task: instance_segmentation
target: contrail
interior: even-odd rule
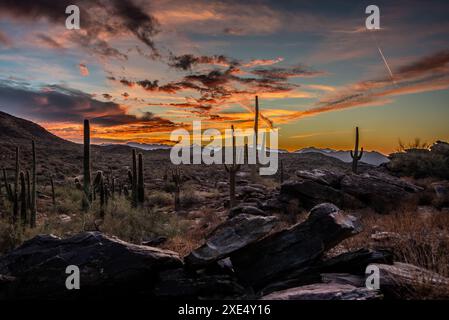
[[[396,85],[393,74],[385,57],[373,33],[370,32],[372,35],[376,45],[384,63],[389,74],[394,85]]]

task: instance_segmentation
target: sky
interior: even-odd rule
[[[376,150],[386,154],[395,151],[400,140],[406,143],[418,138],[429,143],[439,140],[449,140],[449,3],[445,1],[279,1],[257,0],[241,1],[185,0],[71,0],[49,1],[0,0],[0,110],[38,123],[56,135],[77,142],[82,141],[82,120],[91,119],[93,142],[98,143],[169,143],[170,132],[179,128],[191,129],[193,120],[201,120],[203,129],[249,128],[253,126],[255,95],[259,97],[261,117],[260,128],[279,128],[279,148],[291,150],[313,146],[322,148],[353,149],[355,126],[360,128],[360,143],[367,150]],[[67,5],[76,4],[80,9],[80,30],[68,30],[65,25]],[[376,4],[380,10],[380,30],[366,30],[366,6]]]

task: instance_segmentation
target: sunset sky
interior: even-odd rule
[[[74,0],[48,1],[0,0],[0,110],[37,122],[57,135],[75,141],[80,141],[82,120],[91,118],[95,143],[124,142],[166,143],[172,130],[183,127],[190,128],[193,120],[202,120],[204,128],[252,127],[255,94],[259,96],[262,117],[261,126],[280,128],[280,148],[292,150],[310,146],[343,149],[353,148],[354,126],[360,126],[361,144],[367,149],[388,153],[395,150],[399,139],[407,143],[418,137],[424,141],[449,140],[449,1],[262,1],[162,0],[149,1],[129,0]],[[81,8],[81,30],[66,30],[65,7],[75,3]],[[365,8],[371,4],[379,5],[381,30],[369,31],[365,30]]]

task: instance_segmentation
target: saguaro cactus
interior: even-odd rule
[[[256,180],[258,165],[258,137],[259,117],[259,105],[258,96],[256,96],[255,99],[255,105],[254,126],[254,141],[253,139],[254,145],[251,147],[255,148],[256,162],[256,164],[251,165],[251,177],[253,181]]]
[[[224,164],[226,170],[229,174],[229,192],[230,200],[229,207],[230,209],[234,207],[235,205],[235,192],[236,178],[236,174],[240,169],[240,164],[237,164],[236,157],[236,144],[234,132],[234,126],[231,126],[232,138],[232,155],[233,159],[232,164],[228,165]]]
[[[138,158],[138,187],[137,185],[138,193],[138,202],[143,205],[145,196],[144,183],[143,163],[143,157],[142,153],[139,153]]]
[[[90,127],[89,120],[85,118],[84,123],[84,148],[83,171],[83,186],[84,190],[83,205],[83,209],[86,210],[88,209],[92,200],[91,187],[91,172],[90,149]]]
[[[361,159],[363,155],[363,146],[360,151],[360,153],[358,149],[359,145],[359,129],[360,128],[356,127],[356,134],[354,151],[351,150],[350,155],[351,153],[351,158],[353,159],[352,164],[352,171],[357,174],[358,161],[361,160]]]
[[[20,147],[16,146],[15,151],[15,177],[14,184],[13,205],[13,223],[16,223],[18,218],[19,208],[19,193],[18,195],[19,189],[19,180],[20,168],[19,157],[20,153],[19,148]]]
[[[132,191],[132,204],[135,208],[136,207],[138,202],[137,188],[138,180],[137,173],[137,169],[136,152],[134,148],[132,151]]]
[[[31,192],[30,214],[30,227],[33,228],[36,226],[36,222],[37,202],[37,195],[36,197],[37,189],[36,167],[36,156],[35,143],[36,142],[32,141],[32,168],[31,177],[32,181]]]
[[[20,172],[20,183],[21,187],[20,194],[20,204],[21,202],[20,209],[20,217],[22,225],[25,226],[27,221],[27,196],[26,187],[25,176],[23,172]]]

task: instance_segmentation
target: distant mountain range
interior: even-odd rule
[[[352,160],[350,155],[350,151],[337,150],[329,149],[330,148],[323,149],[312,147],[306,147],[308,148],[299,149],[293,153],[309,153],[313,152],[322,154],[331,157],[336,158],[344,162],[351,162]],[[389,162],[389,159],[384,155],[376,151],[364,151],[361,161],[365,163],[377,166],[383,163]]]
[[[47,147],[70,148],[78,148],[79,145],[61,138],[49,132],[44,128],[30,121],[15,117],[0,111],[0,142],[24,144],[28,145],[32,139],[41,144],[45,144]],[[169,150],[172,146],[161,144],[150,144],[131,142],[124,144],[105,144],[99,145],[106,151],[121,151],[126,152],[128,148],[139,148],[147,151],[158,150]],[[350,151],[335,150],[327,148],[323,149],[312,147],[308,147],[292,152],[297,154],[312,153],[317,153],[338,159],[344,162],[351,162]],[[385,155],[375,151],[365,151],[361,161],[376,166],[389,161]],[[280,149],[271,151],[281,153],[288,153],[287,150]],[[216,152],[221,149],[214,148]]]

